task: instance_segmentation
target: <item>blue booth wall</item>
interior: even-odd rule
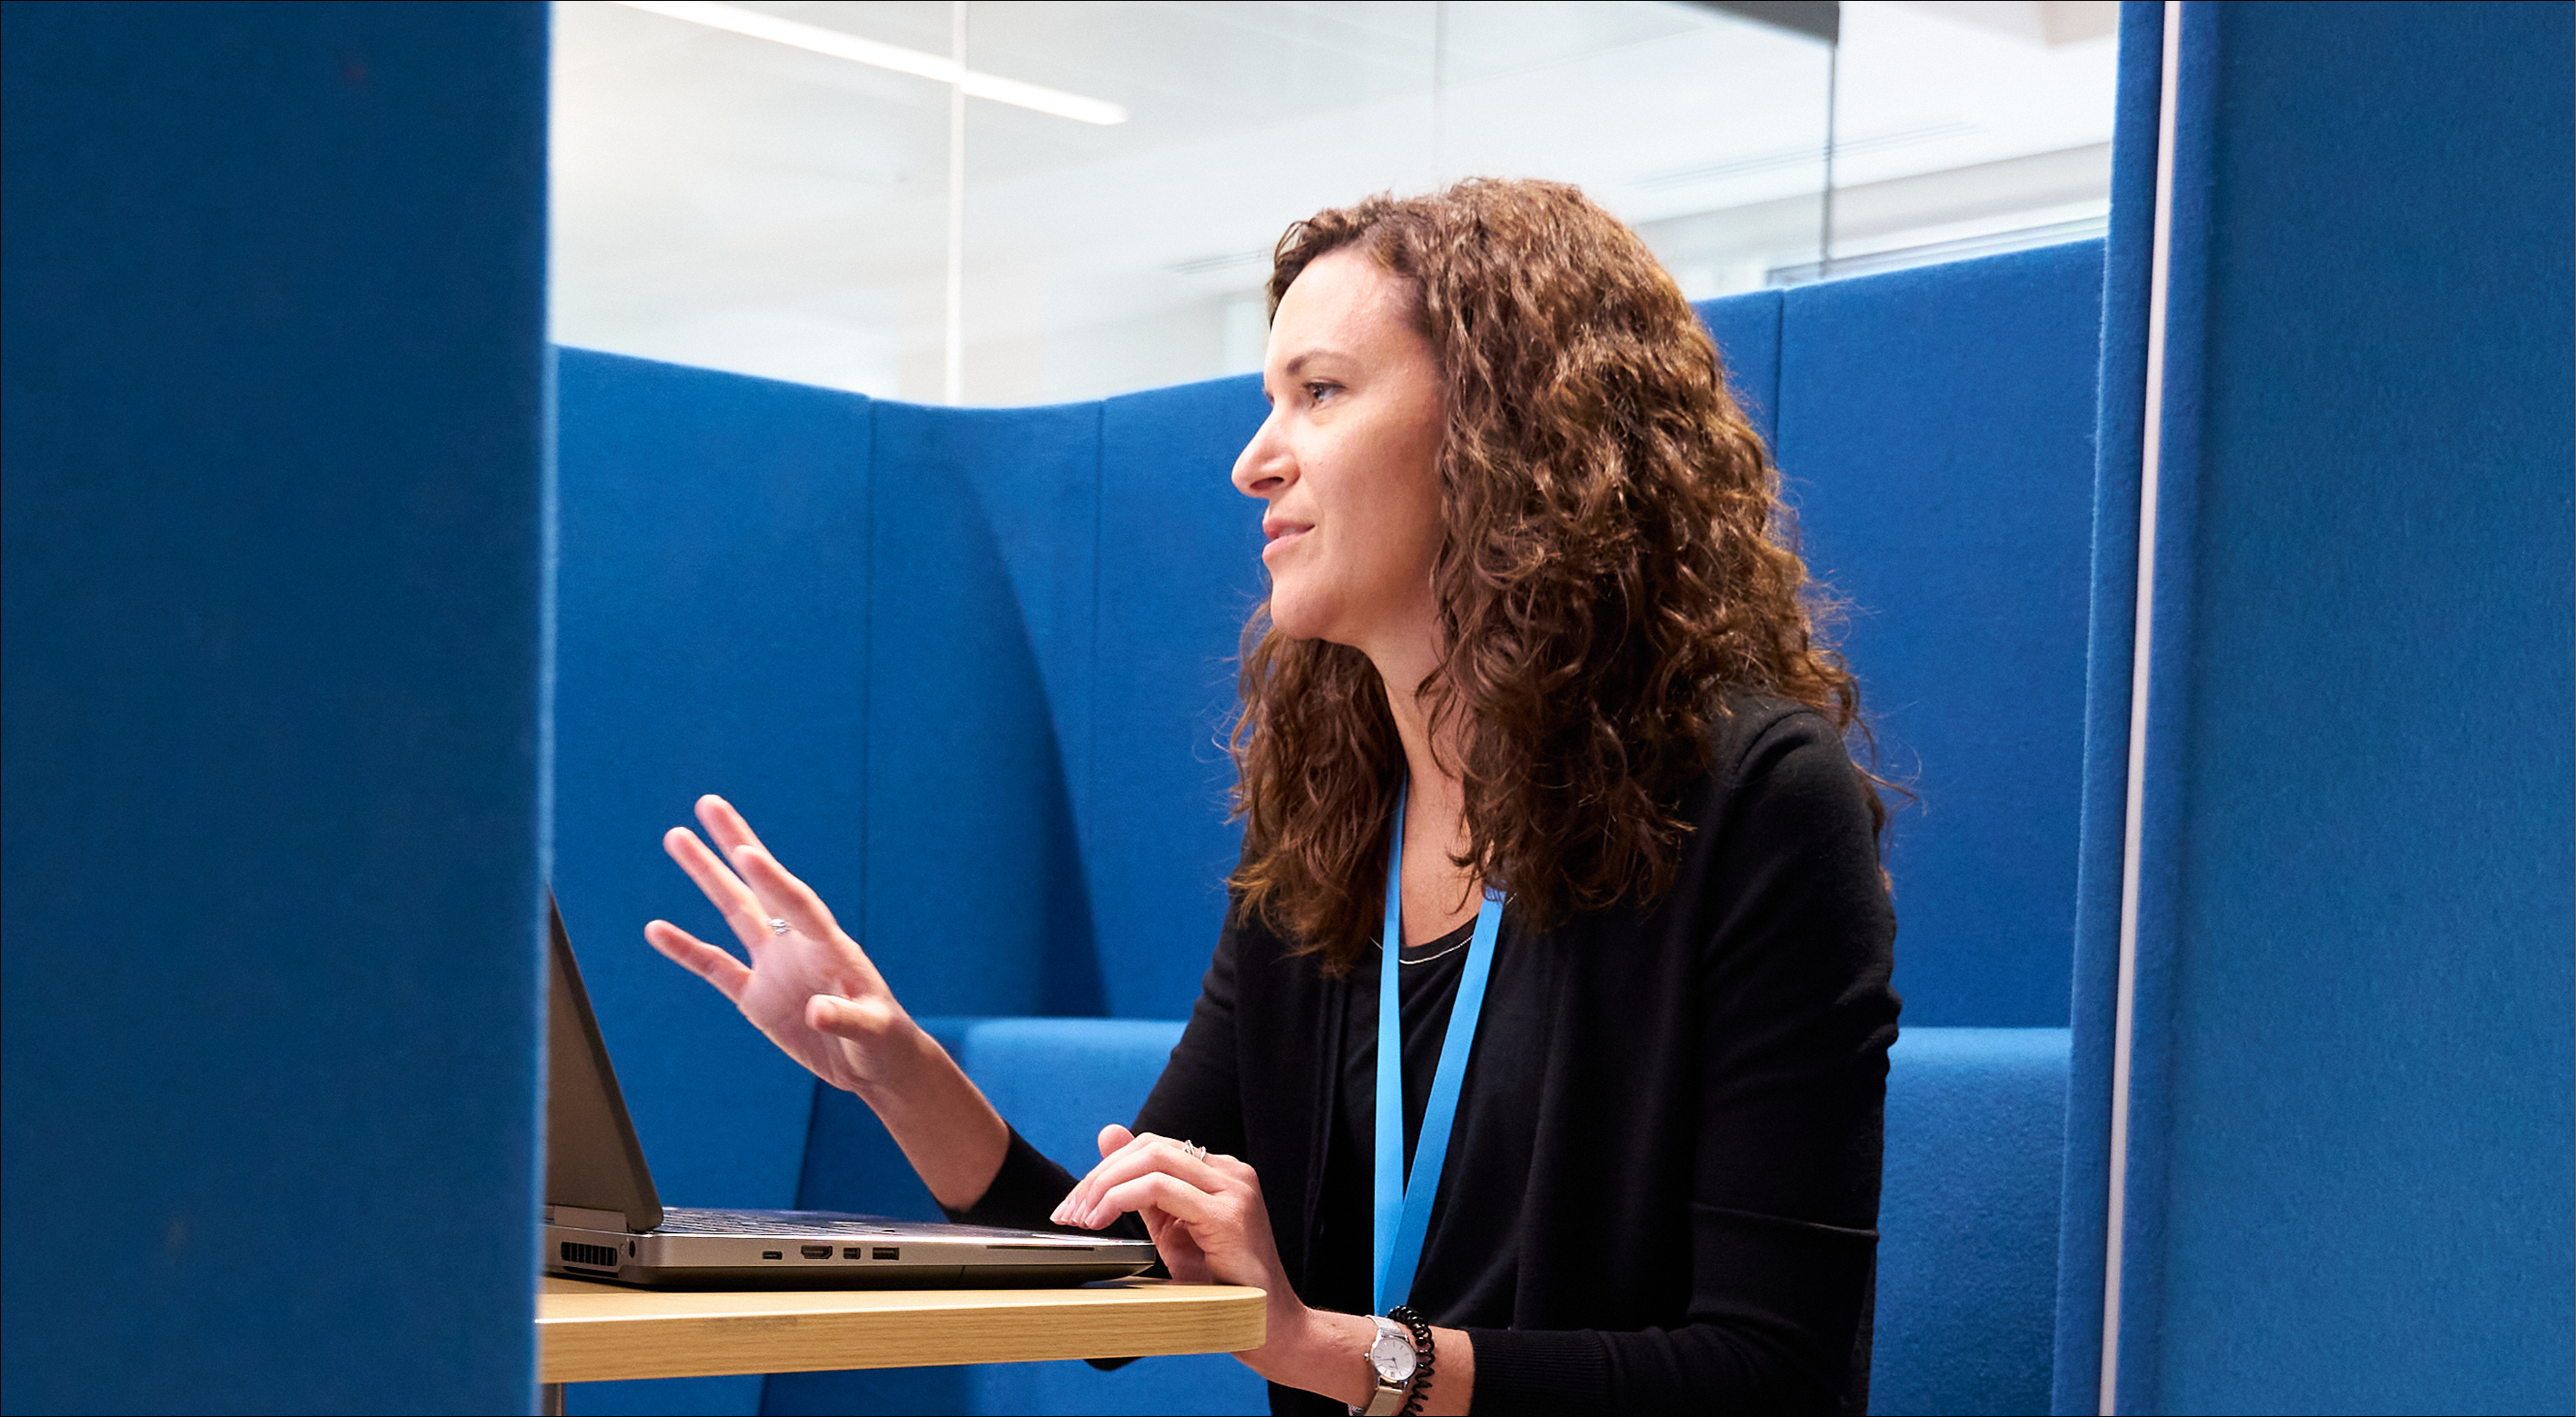
[[[651,915],[718,928],[655,840],[704,789],[728,792],[869,943],[899,990],[1038,1145],[1072,1165],[1149,1084],[1213,941],[1236,839],[1223,814],[1234,639],[1259,590],[1256,511],[1224,479],[1262,404],[1245,378],[1042,410],[935,409],[567,350],[551,451],[542,327],[545,22],[534,4],[0,6],[0,587],[1,1409],[524,1410],[531,1404],[539,884],[558,888],[655,1169],[675,1201],[930,1211],[865,1109],[802,1074],[637,935]],[[2576,483],[2571,10],[2550,4],[2237,6],[2125,5],[2111,239],[1714,302],[1702,308],[1780,465],[1901,801],[1890,834],[1908,1034],[1893,1057],[1875,1404],[1883,1410],[2029,1410],[2053,1381],[2059,1410],[2093,1410],[2112,1250],[2119,1409],[2566,1410],[2576,1403],[2576,1030]],[[1248,1373],[1206,1356],[1100,1373],[1072,1364],[578,1386],[575,1410],[1210,1410],[1258,1405]],[[2157,480],[2142,483],[2158,159],[2173,175]],[[398,1284],[316,1233],[352,1216],[402,1243]],[[2130,1028],[2119,1027],[2124,889],[2133,903]],[[2127,1146],[2111,1150],[2112,1081],[2126,1063]],[[2158,84],[2171,78],[2174,145],[2157,151]]]
[[[810,1206],[932,1216],[929,1200],[864,1106],[809,1082],[707,988],[642,945],[640,923],[659,914],[707,934],[723,928],[657,845],[702,790],[725,791],[868,944],[899,994],[1001,1099],[1034,1067],[1016,1017],[1181,1018],[1217,933],[1238,834],[1225,817],[1234,651],[1260,592],[1258,510],[1226,477],[1265,409],[1253,379],[1235,378],[1058,408],[933,409],[576,349],[558,361],[562,527],[558,890],[664,1191],[692,1203]],[[2074,889],[2101,246],[2080,244],[1703,305],[1740,397],[1779,456],[1810,560],[1845,607],[1841,627],[1877,729],[1880,768],[1905,786],[1891,830],[1908,1026],[2062,1026]],[[1259,1404],[1258,1385],[1228,1359],[1157,1359],[1106,1377],[1080,1367],[790,1376],[768,1382],[771,1410],[1011,1410],[1051,1381],[1101,1410]],[[1161,1055],[1089,1063],[1105,1071],[1082,1109],[1056,1090],[1005,1112],[1070,1166],[1085,1166],[1097,1124],[1130,1116]],[[2054,1142],[2046,1214],[1991,1303],[2040,1336],[2016,1383],[2044,1401]],[[752,1410],[757,1379],[577,1389],[577,1408]]]
[[[309,4],[0,6],[0,324],[0,784],[0,1051],[0,1258],[0,1409],[527,1412],[534,1401],[533,1311],[546,521],[543,308],[546,15],[540,5]]]
[[[2190,3],[2169,38],[2155,6],[2131,5],[2123,47],[2134,60],[2173,55],[2169,296],[2151,539],[2139,534],[2148,237],[2138,213],[2155,154],[2133,142],[2154,95],[2125,93],[2105,359],[2104,559],[2098,568],[2082,922],[2056,1408],[2097,1410],[2106,1241],[2118,1242],[2116,1396],[2118,1410],[2565,1411],[2576,1402],[2570,1184],[2576,1177],[2576,1055],[2569,1020],[2576,853],[2568,803],[2576,769],[2576,525],[2571,525],[2571,303],[2571,11],[2561,4],[2223,6]],[[2110,1150],[2120,955],[2120,807],[2137,794],[2127,1146]],[[2128,741],[2141,544],[2150,578],[2143,744]],[[2103,1210],[2116,1184],[2126,1222],[2106,1235]]]

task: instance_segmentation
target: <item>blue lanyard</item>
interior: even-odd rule
[[[1434,1075],[1409,1179],[1404,1172],[1402,1035],[1399,980],[1401,942],[1401,860],[1405,803],[1400,791],[1390,846],[1380,967],[1380,997],[1376,1057],[1374,1261],[1374,1310],[1381,1314],[1408,1300],[1424,1242],[1489,976],[1505,897],[1486,888]]]

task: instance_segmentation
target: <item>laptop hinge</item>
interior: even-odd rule
[[[590,1209],[565,1205],[549,1205],[544,1208],[544,1222],[552,1225],[622,1234],[628,1232],[628,1221],[622,1212]]]

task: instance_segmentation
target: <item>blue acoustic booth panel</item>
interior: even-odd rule
[[[870,625],[867,694],[868,893],[862,938],[914,1014],[1093,1014],[1101,1009],[1101,973],[1092,956],[1086,883],[1073,832],[1062,738],[1084,736],[1091,665],[1092,495],[1100,456],[1097,406],[991,411],[885,403],[876,410],[871,578],[864,591]]]
[[[2576,1050],[2568,1004],[2576,988],[2576,494],[2576,14],[2563,4],[2188,6],[2179,32],[2172,260],[2146,732],[2118,1367],[2120,1410],[2561,1411],[2576,1407],[2576,1211]],[[2389,75],[2404,74],[2406,102],[2387,103]]]
[[[1173,1020],[1187,1015],[1214,947],[1225,909],[1224,883],[1240,851],[1240,835],[1227,816],[1233,771],[1222,741],[1233,720],[1239,631],[1267,589],[1261,566],[1260,504],[1239,494],[1229,482],[1233,461],[1267,414],[1256,379],[1239,377],[1110,399],[1103,410],[1099,534],[1101,547],[1090,769],[1074,786],[1076,814],[1087,868],[1109,1014]]]
[[[2051,1387],[2060,1176],[2070,1035],[2064,1028],[1907,1028],[1890,1052],[1870,1405],[1878,1413],[2028,1413],[2047,1409]]]
[[[546,21],[543,6],[13,4],[0,8],[0,325],[0,687],[0,1039],[6,1082],[0,1125],[0,1410],[58,1411],[528,1411],[532,1404],[546,513],[543,306]]]
[[[2108,1044],[2116,1028],[2120,928],[2145,402],[2164,8],[2153,0],[2126,0],[2120,13],[2110,218],[2106,241],[2097,425],[2082,795],[2070,1009],[2072,1039],[2058,1274],[2059,1289],[2053,1411],[2093,1413],[2099,1409],[2113,1074]]]
[[[1763,290],[1699,302],[1693,307],[1718,348],[1729,390],[1766,445],[1777,448],[1780,384],[1780,334],[1783,306],[1783,291]]]
[[[769,846],[851,921],[865,906],[868,464],[873,405],[855,395],[575,349],[557,356],[560,516],[556,889],[624,1091],[666,1202],[784,1207],[795,1202],[812,1099],[812,1081],[707,985],[649,948],[640,927],[656,915],[739,950],[720,918],[660,848],[661,833],[686,823],[697,795],[717,790],[743,810]],[[752,1411],[759,1397],[757,1377],[578,1385],[569,1391],[574,1411]]]
[[[1889,858],[1901,928],[1896,980],[1911,1024],[2058,1026],[2066,1024],[2081,777],[2101,243],[2086,242],[1790,289],[1781,314],[1779,456],[1811,569],[1846,608],[1841,643],[1861,682],[1863,710],[1876,733],[1880,771],[1915,794],[1894,798]]]
[[[771,1413],[886,1413],[935,1411],[989,1413],[1217,1413],[1266,1411],[1267,1393],[1263,1380],[1226,1354],[1150,1357],[1107,1372],[1080,1361],[771,1376],[764,1410]],[[997,1106],[1038,1149],[1080,1176],[1098,1159],[1096,1136],[1104,1123],[1130,1124],[1159,1076],[1183,1028],[1179,1022],[1109,1019],[1022,1018],[924,1020]],[[813,1154],[815,1161],[804,1203],[820,1207],[878,1209],[876,1198],[904,1194],[892,1171],[903,1163],[862,1103],[831,1092],[832,1102],[818,1107]],[[912,1180],[913,1198],[896,1208],[929,1216],[928,1198]]]

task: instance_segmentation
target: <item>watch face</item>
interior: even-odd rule
[[[1368,1352],[1369,1361],[1384,1380],[1391,1383],[1403,1383],[1411,1378],[1417,1362],[1413,1344],[1408,1336],[1381,1330],[1373,1341]]]

